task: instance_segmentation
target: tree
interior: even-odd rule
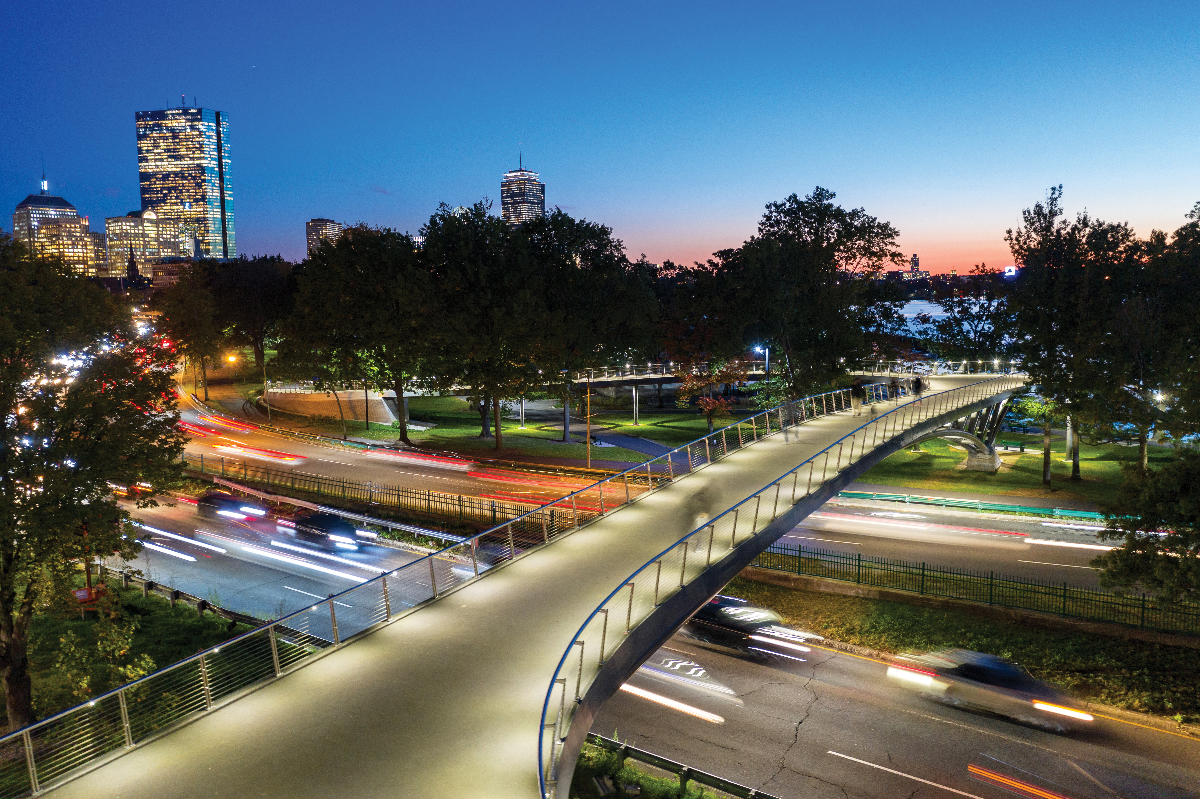
[[[742,383],[748,378],[748,365],[739,359],[703,364],[680,363],[681,382],[676,394],[678,407],[688,407],[693,399],[705,416],[709,433],[714,432],[714,416],[727,415],[733,404],[732,399],[723,393],[714,393],[714,388],[719,390],[722,385],[733,387]]]
[[[172,380],[173,352],[162,339],[136,339],[127,318],[103,290],[72,274],[59,263],[32,259],[7,237],[0,237],[0,667],[10,728],[16,729],[33,721],[28,658],[29,627],[34,614],[53,586],[66,584],[76,561],[104,552],[133,556],[136,545],[122,535],[125,511],[117,505],[110,484],[147,483],[154,487],[137,501],[142,506],[178,478],[184,438],[178,432]]]
[[[1102,568],[1101,584],[1125,589],[1140,588],[1169,600],[1200,601],[1200,452],[1184,449],[1173,462],[1152,471],[1130,468],[1116,500],[1106,512],[1107,529],[1100,534],[1101,538],[1122,540],[1121,546],[1100,556],[1094,563]]]
[[[178,282],[164,292],[159,303],[164,329],[178,345],[180,351],[191,363],[193,371],[200,369],[204,400],[208,401],[207,372],[209,364],[219,353],[225,339],[217,313],[217,303],[213,288],[211,265],[201,261],[193,264],[183,272]]]
[[[290,310],[294,284],[290,274],[294,266],[279,256],[261,256],[253,258],[242,257],[234,261],[214,266],[210,279],[212,288],[211,292],[219,325],[229,341],[251,347],[257,368],[263,370],[268,342],[277,335],[279,326]]]
[[[847,210],[834,203],[835,193],[819,187],[802,200],[795,195],[767,205],[756,235],[738,249],[718,252],[708,266],[715,278],[704,314],[695,324],[714,327],[740,353],[753,344],[769,344],[792,396],[800,396],[843,376],[849,367],[881,346],[888,335],[901,328],[899,292],[878,279],[886,262],[898,263],[897,229],[860,209]]]
[[[937,319],[928,314],[920,314],[917,318],[919,329],[928,347],[937,357],[950,359],[989,360],[999,357],[1007,351],[1007,342],[1011,332],[1011,315],[1008,309],[1008,297],[999,272],[979,263],[970,273],[951,286],[939,290],[934,300],[942,312]]]
[[[1062,418],[1060,410],[1053,400],[1035,394],[1030,393],[1022,396],[1015,403],[1018,412],[1038,422],[1042,428],[1043,438],[1042,484],[1048,488],[1051,484],[1051,441],[1052,425],[1056,420]]]

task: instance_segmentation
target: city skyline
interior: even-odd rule
[[[190,22],[198,38],[219,42],[204,60],[178,59],[174,41],[183,13],[150,8],[136,26],[101,9],[62,20],[41,8],[28,8],[0,33],[0,59],[14,86],[0,128],[8,149],[0,170],[0,200],[11,208],[36,188],[43,161],[56,190],[96,221],[138,208],[135,151],[128,116],[140,108],[170,108],[185,91],[190,105],[219,108],[235,118],[239,251],[304,257],[299,221],[322,216],[416,232],[439,203],[465,206],[487,196],[500,212],[495,176],[523,149],[554,182],[554,206],[612,227],[631,255],[688,263],[751,237],[765,204],[821,185],[899,228],[901,251],[920,253],[923,268],[936,272],[1012,262],[1002,235],[1051,185],[1064,184],[1066,208],[1131,223],[1139,234],[1177,227],[1197,198],[1200,170],[1189,143],[1200,117],[1186,90],[1199,76],[1186,4],[1164,4],[1132,18],[1115,4],[1048,8],[1027,3],[995,10],[939,6],[868,5],[854,20],[826,7],[763,6],[754,16],[732,16],[716,5],[654,8],[629,29],[630,5],[585,11],[531,4],[521,16],[526,36],[543,43],[518,64],[503,61],[493,32],[509,23],[509,12],[469,3],[450,11],[367,3],[361,16],[331,19],[298,6],[282,25],[277,9],[229,5],[223,13]],[[374,85],[398,86],[400,100],[381,97]],[[279,40],[263,41],[256,31],[278,26]],[[152,77],[137,70],[146,62],[157,64]]]

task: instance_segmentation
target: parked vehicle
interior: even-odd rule
[[[924,696],[950,705],[994,714],[1057,733],[1064,733],[1087,726],[1094,719],[1091,714],[1072,706],[1071,701],[1055,688],[1034,678],[1018,665],[994,655],[961,649],[947,649],[924,654],[899,655],[887,669],[887,677],[899,686]]]

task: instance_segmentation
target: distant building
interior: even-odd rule
[[[38,257],[59,259],[70,269],[80,275],[94,276],[104,265],[95,261],[94,244],[87,217],[81,217],[75,207],[63,198],[48,193],[48,183],[43,176],[40,194],[27,196],[16,208],[13,215],[13,237]]]
[[[314,218],[306,222],[307,255],[311,257],[314,252],[324,240],[333,242],[340,238],[345,226],[333,220],[324,218]]]
[[[921,270],[919,266],[919,259],[918,255],[914,253],[911,257],[910,262],[910,269],[903,273],[903,280],[917,280],[928,279],[930,276],[930,272]]]
[[[227,116],[210,108],[181,108],[136,112],[135,118],[142,211],[155,211],[160,221],[178,224],[186,240],[194,241],[193,250],[198,257],[231,258],[237,256],[230,172],[230,157]]]
[[[108,218],[105,223],[108,277],[126,275],[131,254],[139,274],[149,278],[152,273],[150,266],[166,258],[175,258],[190,254],[183,241],[180,226],[176,223],[161,220],[153,210],[141,211],[132,211],[125,216]]]
[[[911,266],[909,271],[919,271],[919,258],[918,254],[914,253],[911,257],[910,262]]]
[[[89,275],[102,277],[107,276],[106,233],[98,231],[89,231]]]
[[[501,192],[502,217],[509,225],[516,225],[545,216],[545,184],[539,181],[539,174],[523,168],[523,161],[518,169],[506,172],[502,179]]]

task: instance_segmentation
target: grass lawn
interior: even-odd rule
[[[40,612],[33,618],[30,640],[30,660],[35,708],[38,717],[43,718],[111,689],[123,682],[99,656],[98,633],[100,626],[97,612],[88,612],[82,620],[77,609],[65,606]],[[145,597],[136,589],[121,590],[117,582],[108,588],[119,598],[115,605],[117,625],[135,624],[128,652],[119,662],[126,665],[145,655],[151,660],[142,662],[151,670],[167,666],[204,649],[215,646],[248,629],[210,614],[200,616],[195,609],[181,604],[172,609],[168,600],[152,595]],[[73,638],[78,644],[78,651],[87,655],[86,666],[70,660],[60,662],[65,643]],[[77,694],[81,676],[86,677],[89,689],[84,697]]]
[[[593,424],[603,427],[605,432],[646,438],[673,448],[694,441],[708,433],[706,420],[700,412],[689,411],[666,413],[639,412],[640,425],[632,425],[632,411],[621,412],[606,412],[593,415]],[[734,410],[733,415],[714,418],[714,429],[719,429],[734,423],[738,418],[754,413],[750,411]]]
[[[1048,491],[1041,486],[1042,455],[1041,436],[1004,433],[998,440],[1026,442],[1026,452],[1000,450],[1002,465],[996,474],[961,470],[961,465],[965,460],[965,450],[940,439],[924,442],[917,453],[907,450],[896,453],[862,476],[861,481],[920,490],[947,490],[988,494],[1040,497],[1068,498],[1099,504],[1110,498],[1115,488],[1120,483],[1122,465],[1135,463],[1137,456],[1137,447],[1114,444],[1080,446],[1081,481],[1073,483],[1070,479],[1071,463],[1066,459],[1064,439],[1058,438],[1052,444],[1052,488]],[[1170,459],[1170,449],[1163,447],[1151,447],[1149,456],[1152,463]]]
[[[1126,640],[1031,620],[1009,621],[994,619],[966,608],[931,608],[895,601],[877,600],[787,588],[736,578],[723,591],[778,611],[791,626],[843,642],[892,653],[925,651],[946,647],[960,647],[1001,655],[1024,665],[1034,676],[1065,688],[1075,696],[1131,710],[1148,712],[1186,722],[1200,721],[1200,693],[1195,689],[1200,677],[1200,652],[1193,648]]]

